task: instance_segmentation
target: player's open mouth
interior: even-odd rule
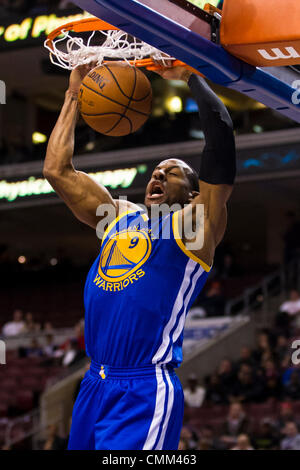
[[[148,193],[147,198],[151,200],[155,200],[159,199],[163,197],[165,193],[163,187],[164,186],[160,183],[155,183],[151,185],[151,186]]]

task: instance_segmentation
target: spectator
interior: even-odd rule
[[[41,325],[37,323],[34,322],[33,316],[31,312],[27,312],[25,316],[25,329],[26,333],[36,332],[40,330],[41,329]]]
[[[229,413],[222,427],[222,435],[220,439],[221,442],[224,446],[229,447],[234,445],[237,443],[237,439],[240,434],[247,434],[249,430],[249,422],[247,417],[240,403],[232,403],[229,410]]]
[[[289,353],[287,353],[283,360],[280,362],[280,366],[281,380],[282,384],[284,385],[288,383],[291,375],[292,373],[295,369],[293,365],[291,363],[291,354]]]
[[[85,350],[85,346],[84,331],[84,323],[82,320],[75,325],[75,336],[77,340],[79,350]]]
[[[35,338],[33,338],[29,347],[20,347],[19,350],[19,357],[41,357],[43,354],[42,348],[40,346],[37,339]]]
[[[215,373],[210,376],[207,381],[208,381],[206,392],[206,401],[213,405],[219,404],[223,404],[227,402],[226,395],[225,397],[224,389],[221,383],[219,376]]]
[[[67,440],[60,437],[59,438],[57,425],[53,424],[55,425],[50,425],[47,430],[47,437],[45,441],[42,445],[42,450],[65,450],[66,448],[66,441]]]
[[[196,450],[214,450],[212,446],[212,444],[210,440],[204,438],[200,438],[200,439],[197,446]]]
[[[188,444],[188,449],[192,450],[196,449],[198,440],[198,435],[191,429],[187,426],[183,426],[181,432],[180,439],[181,439],[185,440]]]
[[[237,365],[238,369],[239,369],[241,365],[245,364],[249,366],[254,367],[255,366],[255,362],[253,357],[252,356],[252,352],[250,348],[244,346],[244,347],[241,348],[240,353],[240,357],[237,363]]]
[[[13,320],[10,322],[6,323],[3,327],[2,331],[3,335],[7,337],[12,336],[16,336],[21,334],[25,332],[25,324],[23,320],[23,312],[18,309],[14,311],[13,316]]]
[[[189,450],[188,443],[188,441],[182,437],[180,437],[178,448],[179,451],[184,451]]]
[[[221,361],[221,362],[218,369],[218,374],[222,388],[223,388],[225,394],[228,395],[228,394],[232,388],[233,385],[235,380],[235,374],[233,370],[233,365],[231,361],[226,358]]]
[[[276,427],[279,432],[283,432],[282,431],[285,427],[285,426],[288,422],[295,421],[294,417],[294,413],[292,405],[292,403],[288,402],[283,402],[280,404],[279,417],[276,423]]]
[[[264,360],[262,366],[264,371],[264,375],[267,379],[272,378],[278,378],[278,370],[276,365],[274,361],[270,360],[266,360],[265,362]]]
[[[65,349],[64,356],[63,354],[62,361],[62,365],[66,367],[70,367],[74,365],[75,363],[79,361],[85,357],[85,353],[79,349],[78,343],[76,339],[71,339],[68,343]]]
[[[188,377],[187,386],[183,391],[184,393],[184,400],[186,405],[193,408],[200,408],[202,405],[204,401],[205,397],[205,389],[202,387],[198,385],[198,381],[196,375],[192,374]]]
[[[285,385],[284,390],[284,395],[285,399],[298,400],[300,400],[300,379],[299,372],[295,370],[291,373],[291,374],[290,378],[287,384]]]
[[[294,366],[292,366],[289,364],[291,359],[290,356],[284,361],[283,361],[281,365],[284,366],[284,365],[287,367],[282,367],[281,381],[283,386],[286,386],[290,381],[291,376],[293,373],[294,372],[300,373],[299,369],[298,369]]]
[[[271,347],[269,337],[267,333],[263,332],[262,332],[258,335],[257,340],[257,348],[253,353],[253,357],[256,363],[262,363],[262,361],[267,359],[272,359],[273,355],[271,349]]]
[[[265,384],[264,395],[264,399],[267,400],[271,399],[280,400],[282,397],[282,387],[279,379],[275,377],[270,377],[266,379]]]
[[[237,401],[241,403],[257,402],[263,400],[263,386],[261,382],[258,377],[254,377],[253,369],[249,365],[243,364],[239,370],[237,379],[232,389],[230,397],[232,401]]]
[[[270,419],[266,418],[261,421],[258,430],[254,439],[254,445],[257,450],[274,450],[278,449],[279,445],[279,441],[278,434],[274,428]]]
[[[294,316],[300,313],[300,296],[298,291],[294,289],[292,289],[289,294],[289,299],[281,304],[280,308],[280,312],[284,312],[290,314],[288,315]]]
[[[220,445],[217,438],[215,438],[213,429],[211,426],[207,425],[202,429],[200,434],[200,438],[198,442],[197,450],[216,450],[220,448]]]
[[[48,357],[50,358],[54,357],[57,347],[55,344],[54,340],[54,336],[51,334],[47,334],[46,337],[46,344],[43,349],[43,354]]]
[[[43,326],[43,330],[44,332],[53,333],[54,329],[52,323],[48,321],[46,322],[45,322]]]
[[[245,434],[242,434],[238,436],[236,446],[231,449],[232,450],[254,450],[250,442],[249,436]]]
[[[287,436],[281,441],[280,445],[280,449],[283,450],[300,450],[300,436],[296,423],[292,421],[288,421],[283,429],[283,433]]]
[[[275,350],[278,360],[281,361],[285,358],[288,353],[289,355],[289,343],[287,338],[283,335],[279,335],[277,339],[277,342]]]

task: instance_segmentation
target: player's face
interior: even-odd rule
[[[186,170],[190,167],[180,160],[174,159],[170,159],[162,162],[154,169],[151,179],[148,184],[146,189],[145,200],[146,207],[149,207],[154,204],[166,204],[170,206],[176,203],[182,206],[190,201],[192,197],[192,193],[189,180],[186,175]]]

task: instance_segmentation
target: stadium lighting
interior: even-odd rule
[[[171,113],[179,113],[181,112],[183,108],[182,99],[178,96],[174,96],[169,98],[166,100],[166,106],[167,110]]]
[[[45,143],[47,141],[47,137],[46,135],[39,132],[34,132],[32,135],[32,140],[33,144],[38,144]]]
[[[253,127],[253,131],[256,133],[262,133],[264,130],[262,126],[258,125],[254,125]]]

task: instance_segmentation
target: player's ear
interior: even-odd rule
[[[190,192],[190,196],[189,200],[190,202],[198,196],[200,195],[200,192],[198,191],[192,191]]]

